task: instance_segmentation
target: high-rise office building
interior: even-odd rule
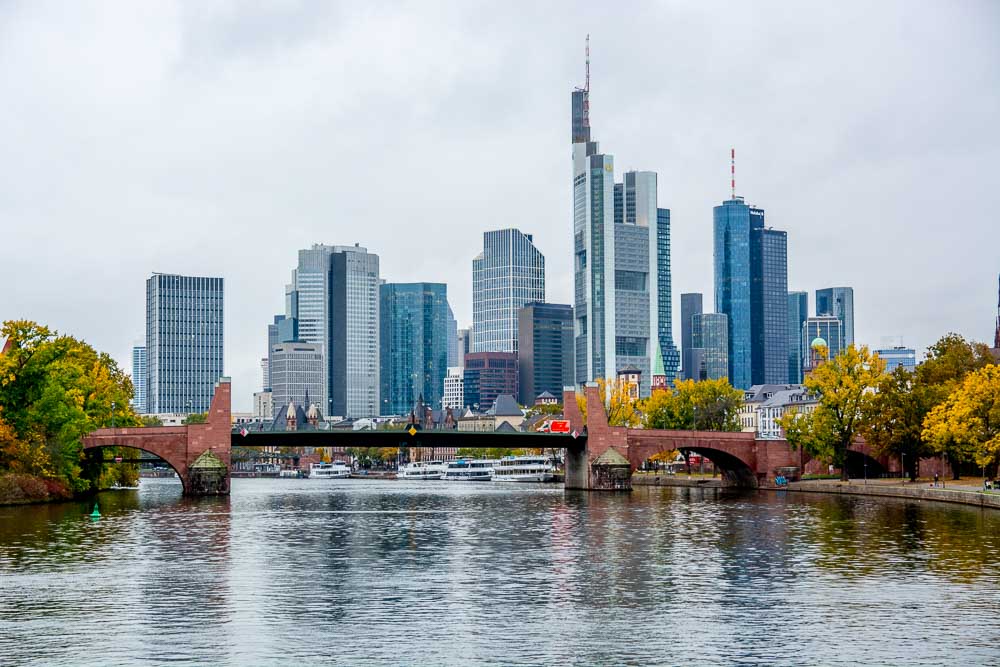
[[[830,315],[841,320],[843,328],[843,343],[845,347],[854,343],[854,318],[853,287],[833,287],[816,290],[816,316]]]
[[[444,382],[444,394],[442,400],[442,408],[447,408],[460,409],[465,407],[464,398],[464,369],[461,367],[449,367]]]
[[[787,381],[788,359],[787,232],[763,228],[763,211],[758,215],[751,209],[751,276],[751,323],[752,339],[751,362],[751,384],[780,384]]]
[[[132,406],[137,413],[141,414],[146,413],[147,397],[147,355],[145,346],[135,345],[132,349],[132,370],[133,398],[131,402]]]
[[[817,339],[826,345],[827,360],[836,357],[845,347],[843,324],[837,317],[825,315],[827,316],[807,317],[803,324],[801,338],[803,354],[803,374],[810,371],[816,366],[815,352]]]
[[[697,379],[698,366],[694,364],[694,359],[690,352],[694,347],[692,339],[692,316],[703,313],[703,295],[699,293],[681,293],[681,338],[682,360],[682,378],[687,379]]]
[[[204,412],[209,409],[215,386],[223,373],[223,279],[215,277],[196,277],[156,273],[146,281],[146,300],[147,412],[152,413],[185,413]]]
[[[464,361],[465,355],[469,354],[472,350],[472,327],[459,329],[457,333],[457,350],[456,367],[464,367]]]
[[[574,384],[574,371],[573,312],[571,306],[562,304],[532,303],[521,308],[518,313],[519,339],[518,365],[519,379],[519,402],[523,405],[533,405],[537,396],[546,391],[561,397],[563,388]]]
[[[262,381],[261,390],[266,392],[270,387],[270,357],[265,357],[260,359],[260,365],[262,376]]]
[[[449,327],[454,320],[450,319],[446,285],[442,283],[386,283],[381,285],[380,344],[382,414],[407,415],[421,396],[426,404],[433,404],[443,395],[449,349]]]
[[[576,385],[600,378],[616,378],[619,370],[630,368],[639,369],[641,396],[649,395],[654,346],[659,345],[669,384],[675,378],[680,357],[672,341],[670,266],[670,211],[657,207],[657,173],[649,171],[631,171],[624,174],[622,182],[615,184],[613,156],[600,153],[598,142],[591,141],[589,118],[589,80],[586,87],[573,91],[571,101],[573,157],[575,331]]]
[[[273,364],[270,375],[272,382],[272,394],[271,398],[273,409],[286,409],[291,402],[306,409],[313,403],[321,408],[326,404],[326,392],[323,348],[320,344],[300,342],[277,343],[272,349],[271,360]]]
[[[692,316],[692,330],[693,360],[697,360],[699,366],[695,371],[695,375],[692,379],[700,380],[707,379],[718,379],[728,377],[729,364],[727,357],[730,347],[728,343],[728,318],[725,314],[717,313],[700,313]]]
[[[458,365],[458,332],[457,321],[449,302],[447,306],[448,319],[447,322],[447,367],[453,367]]]
[[[792,384],[801,384],[803,379],[802,371],[803,367],[802,326],[808,316],[808,293],[803,291],[788,292],[788,382]]]
[[[753,384],[780,383],[787,381],[788,367],[787,236],[783,231],[765,228],[765,210],[745,204],[743,198],[735,195],[714,208],[714,254],[716,311],[728,315],[730,380],[734,387],[745,389]]]
[[[527,303],[545,301],[544,257],[533,244],[531,235],[525,235],[515,228],[484,232],[484,249],[473,261],[473,352],[517,352],[517,310]]]
[[[916,351],[911,348],[899,346],[895,347],[875,350],[879,357],[885,361],[886,365],[885,372],[890,373],[900,366],[911,372],[915,371],[916,364]]]
[[[380,411],[379,348],[379,257],[357,244],[353,246],[330,246],[315,244],[310,248],[299,251],[298,267],[292,272],[292,282],[286,289],[286,316],[296,320],[298,340],[323,346],[326,404],[325,415],[353,418],[378,415]]]
[[[297,321],[295,317],[283,315],[275,315],[272,323],[267,326],[268,338],[267,348],[268,352],[266,373],[264,379],[265,382],[264,389],[269,389],[271,385],[270,371],[271,351],[274,345],[285,342],[291,342],[299,340],[298,333]]]
[[[463,392],[465,406],[475,407],[482,411],[490,410],[498,395],[504,394],[518,396],[518,373],[517,354],[502,352],[474,352],[466,356],[466,365],[463,372],[464,380]]]

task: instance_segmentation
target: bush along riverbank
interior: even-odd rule
[[[71,489],[63,483],[26,474],[12,473],[0,473],[0,505],[13,505],[50,502],[68,500],[74,497]]]

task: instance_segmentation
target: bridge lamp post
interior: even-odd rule
[[[111,415],[112,429],[116,428],[115,427],[115,416],[116,402],[112,400],[111,407]]]

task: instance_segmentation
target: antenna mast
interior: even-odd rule
[[[735,149],[731,147],[731,195],[732,199],[736,200],[735,189]]]
[[[586,47],[585,51],[586,55],[586,67],[585,84],[584,91],[589,93],[590,87],[590,47],[589,43],[590,37],[588,32],[586,39]]]

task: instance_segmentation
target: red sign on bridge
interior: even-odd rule
[[[570,433],[570,420],[554,420],[550,422],[549,429],[550,433]]]

